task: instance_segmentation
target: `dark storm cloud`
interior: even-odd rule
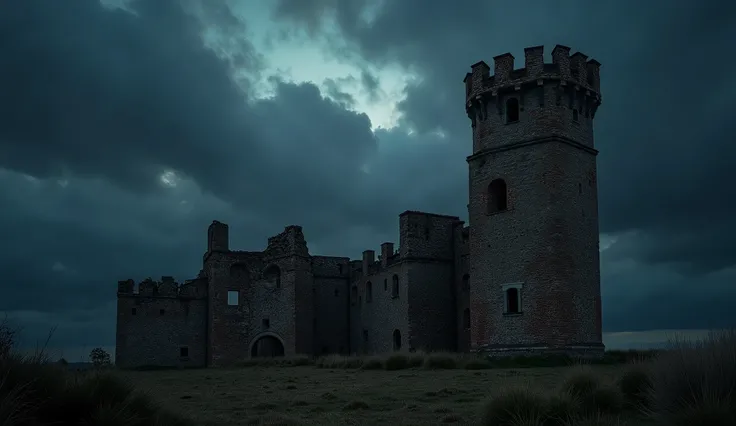
[[[206,227],[213,218],[230,223],[232,247],[256,251],[287,224],[303,224],[312,253],[356,256],[360,251],[397,238],[397,215],[406,208],[465,216],[467,197],[466,155],[470,153],[469,123],[462,109],[462,77],[472,63],[511,49],[517,54],[527,45],[566,43],[604,62],[604,104],[598,117],[602,226],[620,239],[603,254],[607,328],[611,330],[664,325],[668,308],[682,309],[693,286],[706,290],[693,299],[702,315],[681,316],[677,326],[718,324],[719,307],[736,298],[722,286],[734,271],[704,272],[734,263],[728,240],[730,204],[723,202],[734,188],[722,184],[702,187],[702,183],[723,175],[729,148],[721,134],[729,125],[722,117],[732,108],[733,86],[725,85],[726,65],[713,66],[713,49],[729,50],[696,34],[720,31],[725,38],[726,6],[712,25],[704,25],[709,12],[683,8],[624,15],[625,3],[602,11],[568,2],[563,6],[515,7],[484,12],[484,3],[386,2],[373,19],[362,1],[283,2],[279,16],[307,23],[311,35],[337,34],[329,44],[364,71],[395,62],[421,74],[402,101],[403,127],[372,132],[369,117],[346,109],[354,105],[337,80],[322,95],[314,84],[294,85],[272,78],[273,97],[253,100],[251,88],[266,71],[266,61],[245,36],[248,27],[219,2],[157,0],[128,2],[128,11],[103,8],[96,0],[0,2],[0,214],[0,293],[0,310],[25,323],[36,339],[54,324],[60,345],[101,345],[113,343],[115,284],[118,279],[171,275],[183,280],[197,274],[205,246]],[[353,84],[380,90],[374,75],[355,75]],[[322,33],[324,17],[332,16],[341,24]],[[665,294],[677,300],[645,310]],[[699,83],[682,90],[684,75]],[[590,16],[610,16],[604,22]]]
[[[733,114],[736,84],[732,78],[735,59],[722,53],[732,50],[732,40],[736,38],[736,6],[729,2],[675,2],[643,4],[630,1],[607,3],[576,1],[527,3],[421,0],[383,3],[371,21],[362,18],[372,1],[337,2],[281,0],[273,13],[291,25],[303,23],[310,33],[330,37],[335,54],[358,63],[387,64],[397,63],[421,77],[406,89],[406,99],[400,104],[404,125],[421,133],[443,131],[457,144],[469,140],[469,122],[462,112],[463,96],[461,81],[471,64],[511,50],[516,57],[516,67],[523,66],[523,47],[544,44],[548,54],[556,43],[568,45],[601,61],[603,104],[596,119],[596,140],[599,150],[599,177],[601,232],[618,236],[616,243],[603,256],[604,288],[607,329],[664,327],[668,316],[678,313],[669,326],[735,325],[736,316],[725,307],[736,302],[736,294],[729,290],[736,278],[731,266],[735,265],[736,204],[730,164],[736,156]],[[637,267],[619,271],[619,259],[631,259]],[[692,297],[693,285],[699,289],[698,297]]]
[[[303,224],[312,253],[356,256],[362,250],[396,238],[397,215],[415,201],[416,207],[447,211],[446,195],[463,191],[441,180],[434,172],[447,154],[438,138],[434,146],[417,154],[418,140],[399,130],[383,132],[380,147],[367,116],[344,109],[345,105],[325,98],[313,84],[289,84],[272,78],[273,97],[255,100],[249,95],[253,77],[263,73],[263,58],[243,36],[247,28],[225,9],[211,8],[212,2],[186,2],[183,9],[177,1],[128,1],[127,10],[109,9],[92,0],[51,3],[42,1],[0,2],[0,94],[0,249],[1,292],[0,309],[32,328],[35,339],[43,328],[58,325],[57,340],[101,327],[108,331],[96,335],[102,345],[113,340],[116,280],[173,275],[182,280],[197,274],[205,244],[206,227],[213,218],[230,223],[233,248],[261,250],[269,237],[290,224]],[[72,317],[95,315],[95,327]],[[413,158],[426,158],[423,163],[404,167]],[[463,150],[456,150],[457,164],[462,166]],[[432,185],[424,192],[422,173]]]

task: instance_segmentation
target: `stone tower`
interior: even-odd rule
[[[509,53],[494,57],[493,76],[487,63],[477,62],[465,77],[466,111],[472,123],[473,152],[467,159],[469,166],[469,218],[470,224],[469,257],[471,320],[471,349],[494,354],[562,353],[586,356],[602,356],[601,312],[596,161],[593,133],[593,120],[601,100],[598,62],[579,52],[571,55],[569,47],[558,45],[552,50],[552,63],[544,63],[542,46],[525,48],[525,68],[514,69],[514,57]]]

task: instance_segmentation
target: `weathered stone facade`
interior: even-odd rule
[[[552,51],[553,64],[544,64],[542,46],[525,49],[525,68],[514,70],[513,55],[496,56],[493,77],[485,62],[476,63],[466,77],[466,110],[473,126],[473,152],[469,159],[469,228],[457,217],[410,211],[401,213],[399,250],[391,243],[382,243],[379,255],[367,249],[360,260],[310,255],[300,226],[290,226],[269,241],[264,252],[230,251],[227,225],[214,221],[208,230],[208,247],[199,276],[179,286],[168,276],[159,283],[144,280],[135,292],[133,280],[119,282],[116,363],[123,368],[150,365],[185,366],[219,366],[256,356],[340,353],[379,353],[397,350],[479,351],[498,355],[560,352],[589,356],[602,355],[596,164],[592,120],[600,102],[599,64],[579,53],[570,56],[568,47],[558,46]]]

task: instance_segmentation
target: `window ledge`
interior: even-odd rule
[[[523,314],[523,312],[513,312],[515,313],[504,312],[503,315],[505,317],[513,317],[522,316]]]
[[[520,120],[515,120],[513,121],[508,121],[505,123],[506,125],[515,124],[520,122]]]
[[[397,295],[392,295],[391,299],[392,298],[393,299],[397,299],[400,297]]]

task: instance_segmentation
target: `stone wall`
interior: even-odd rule
[[[315,354],[349,354],[350,344],[349,340],[350,332],[349,303],[349,258],[341,257],[312,256],[312,271],[314,279],[315,297],[315,337],[313,345]]]
[[[139,284],[139,288],[136,293],[133,280],[119,282],[118,290],[116,344],[116,365],[122,368],[149,366],[203,367],[206,363],[207,285],[204,279],[190,281],[180,286],[170,277],[164,277],[161,282],[147,280]]]
[[[472,347],[496,352],[512,349],[516,351],[550,351],[562,348],[571,351],[583,348],[602,351],[600,331],[600,283],[598,259],[597,194],[595,182],[597,152],[593,148],[593,118],[599,104],[597,62],[584,63],[584,55],[569,56],[569,48],[560,45],[553,53],[554,64],[529,67],[541,53],[541,47],[527,55],[527,68],[513,71],[513,56],[496,57],[496,76],[477,79],[478,67],[471,74],[468,109],[472,121],[474,153],[468,158],[470,186],[470,254]],[[507,210],[498,212],[489,212],[489,183],[500,178],[506,183]],[[521,296],[521,313],[505,313],[504,286],[518,286]],[[518,121],[507,122],[507,100],[515,98],[520,106]]]

